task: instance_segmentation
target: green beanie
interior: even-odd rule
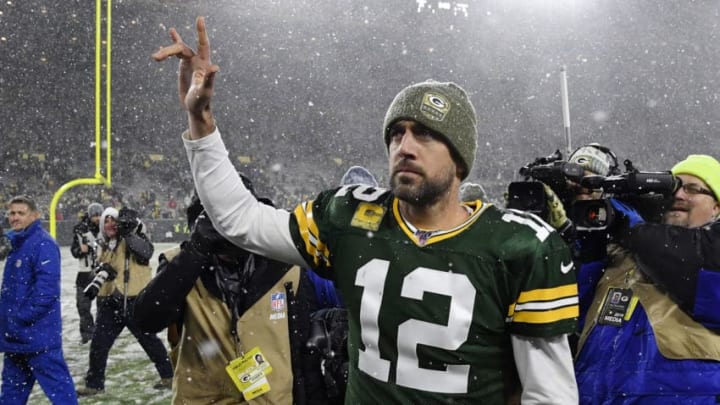
[[[469,174],[472,168],[477,147],[476,114],[475,110],[465,91],[455,83],[429,80],[406,87],[395,98],[388,109],[384,121],[384,135],[386,146],[389,146],[390,139],[389,135],[391,126],[396,122],[402,120],[412,120],[442,135],[456,156],[460,157],[462,161],[458,163],[466,169],[462,180]]]
[[[685,174],[694,176],[700,179],[706,183],[714,194],[717,201],[720,201],[720,163],[714,158],[708,155],[689,155],[686,159],[676,164],[671,170],[673,175]]]

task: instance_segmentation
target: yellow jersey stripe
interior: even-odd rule
[[[312,211],[313,201],[311,200],[298,205],[295,210],[294,214],[298,223],[299,231],[307,252],[313,259],[315,265],[319,265],[321,258],[329,267],[329,252],[326,245],[319,239],[319,231],[313,219]]]
[[[307,216],[304,209],[304,203],[300,203],[295,209],[294,214],[298,223],[299,231],[306,249],[307,253],[314,257],[315,257],[316,253],[316,249],[314,245],[310,241],[309,227],[307,221]]]
[[[518,304],[527,303],[537,301],[550,301],[573,296],[577,296],[578,292],[576,282],[558,287],[525,291],[520,294],[517,301]]]
[[[516,312],[511,320],[516,323],[521,323],[542,324],[551,323],[567,319],[577,318],[579,315],[579,308],[577,304],[570,306],[549,311],[528,311]]]

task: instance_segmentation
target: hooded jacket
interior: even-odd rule
[[[61,307],[61,287],[60,278],[61,265],[59,247],[49,234],[41,227],[41,220],[37,220],[25,229],[19,232],[12,231],[7,234],[12,244],[12,249],[6,260],[0,297],[0,351],[8,353],[27,353],[58,349],[62,346],[61,332],[62,328]]]
[[[148,264],[154,250],[152,243],[141,232],[134,232],[122,237],[111,238],[104,232],[104,224],[107,216],[111,216],[117,220],[119,215],[115,208],[110,207],[103,212],[100,222],[100,232],[103,248],[97,262],[110,264],[116,272],[115,278],[104,283],[100,289],[97,297],[105,297],[119,294],[131,297],[135,296],[148,284],[152,277],[152,269]],[[126,260],[127,257],[128,275],[125,274]],[[124,285],[127,277],[127,291]]]

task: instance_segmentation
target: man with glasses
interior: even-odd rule
[[[576,368],[581,403],[606,404],[613,403],[716,403],[720,395],[720,290],[720,228],[717,221],[720,210],[720,163],[708,155],[691,155],[673,167],[672,173],[683,181],[675,194],[673,203],[664,216],[664,224],[638,224],[630,229],[627,246],[611,245],[608,250],[609,263],[596,287],[594,296],[580,340]],[[642,222],[638,215],[626,210],[627,221],[631,223]]]
[[[675,200],[671,208],[665,213],[664,222],[668,224],[694,228],[704,225],[717,219],[719,211],[718,198],[720,194],[720,168],[718,162],[710,156],[704,155],[690,155],[687,159],[677,164],[672,171],[682,182],[681,188],[675,195]]]

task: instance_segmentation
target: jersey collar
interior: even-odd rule
[[[414,226],[401,215],[399,208],[399,199],[394,197],[392,205],[393,216],[403,232],[416,246],[422,247],[448,239],[460,233],[466,229],[477,220],[480,216],[491,204],[484,203],[480,199],[462,204],[473,210],[470,217],[463,223],[453,229],[430,231],[419,229]]]

